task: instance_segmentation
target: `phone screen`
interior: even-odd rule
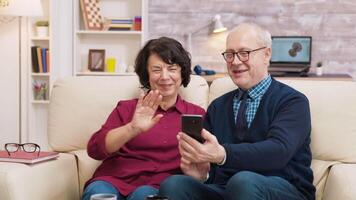
[[[182,128],[182,132],[186,133],[187,134],[201,143],[202,143],[205,141],[202,137],[201,135],[202,125],[202,116],[200,115],[182,115],[181,120]]]

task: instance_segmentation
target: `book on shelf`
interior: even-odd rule
[[[38,47],[37,50],[37,56],[39,67],[39,73],[43,73],[43,69],[42,58],[42,52],[40,47]]]
[[[49,59],[49,50],[50,49],[37,46],[32,46],[31,49],[32,67],[32,71],[35,73],[46,73],[50,72]]]
[[[49,152],[41,151],[38,156],[38,152],[30,153],[21,150],[14,152],[10,153],[10,157],[6,150],[1,150],[0,153],[0,162],[10,162],[19,163],[32,164],[41,162],[57,158],[59,155],[59,153],[57,152]]]
[[[133,24],[133,20],[131,19],[127,19],[121,18],[123,19],[117,19],[119,18],[115,19],[111,18],[112,19],[109,19],[112,25],[113,24]]]
[[[38,46],[33,46],[31,47],[31,51],[32,67],[32,71],[36,73],[40,72],[39,71],[39,67],[37,55],[37,50]]]

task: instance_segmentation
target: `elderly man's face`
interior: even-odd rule
[[[227,62],[228,72],[234,83],[239,87],[246,90],[251,88],[257,84],[262,80],[268,75],[268,67],[271,54],[271,48],[263,48],[264,46],[258,40],[255,30],[254,29],[240,29],[234,32],[230,33],[227,39],[227,45],[226,52],[239,52],[240,60],[235,56],[232,62]],[[248,60],[246,62],[246,55],[248,56]],[[243,60],[244,62],[239,61]]]

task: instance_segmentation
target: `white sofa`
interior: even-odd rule
[[[97,130],[105,120],[116,104],[119,99],[130,99],[136,97],[139,91],[139,85],[137,76],[121,76],[117,77],[83,77],[69,78],[58,81],[54,84],[49,110],[48,131],[49,144],[53,150],[61,153],[58,159],[33,165],[10,163],[0,163],[0,200],[7,200],[68,200],[76,200],[80,198],[84,184],[100,163],[88,157],[85,150],[87,142],[93,132]],[[312,167],[315,177],[314,184],[317,189],[317,199],[334,200],[351,200],[356,199],[356,94],[356,82],[327,81],[285,80],[282,81],[304,93],[309,99],[311,107],[312,123],[312,146],[313,158]],[[228,77],[217,79],[209,87],[204,78],[197,76],[193,76],[188,88],[181,89],[181,95],[187,100],[206,108],[211,101],[222,94],[236,88]]]

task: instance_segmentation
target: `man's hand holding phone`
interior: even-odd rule
[[[204,144],[199,142],[195,139],[183,132],[178,133],[177,137],[179,144],[179,150],[182,157],[188,161],[194,163],[203,163],[207,162],[220,164],[224,160],[226,153],[224,147],[217,142],[217,138],[208,131],[203,128],[201,132],[201,137],[205,140]]]

